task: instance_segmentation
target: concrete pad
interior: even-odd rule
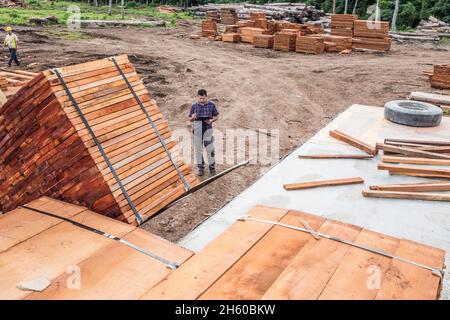
[[[450,203],[414,200],[383,199],[367,198],[362,196],[362,189],[374,184],[391,184],[430,181],[425,178],[389,175],[386,171],[377,171],[377,165],[381,160],[381,154],[370,160],[340,159],[298,159],[299,154],[329,154],[364,153],[329,136],[329,130],[337,129],[373,145],[387,138],[441,140],[450,140],[450,118],[444,117],[440,126],[432,128],[415,128],[392,123],[384,119],[383,108],[358,105],[353,105],[340,115],[308,141],[280,162],[247,189],[222,208],[214,215],[180,241],[180,245],[197,252],[223,232],[240,217],[246,215],[255,205],[261,205],[298,210],[349,223],[392,236],[416,241],[446,250],[446,265],[450,264]],[[316,180],[345,178],[361,176],[366,184],[318,188],[294,191],[283,190],[282,184]],[[450,271],[446,268],[441,298],[450,300]]]

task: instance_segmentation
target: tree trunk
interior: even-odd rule
[[[336,0],[333,0],[333,14],[336,14]]]
[[[376,7],[375,17],[375,21],[379,21],[381,20],[380,17],[380,0],[377,0]]]
[[[399,9],[399,0],[395,0],[395,7],[392,19],[391,28],[392,31],[396,32],[397,30],[396,26],[398,13]]]
[[[124,19],[124,13],[125,7],[124,0],[121,0],[121,15],[123,21]]]
[[[112,15],[112,0],[109,0],[108,15]]]
[[[345,3],[344,14],[347,14],[348,6],[348,0],[345,0]]]

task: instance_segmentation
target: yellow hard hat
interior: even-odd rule
[[[6,29],[4,30],[8,31],[12,31],[12,27],[6,27]]]

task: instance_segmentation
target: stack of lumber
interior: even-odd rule
[[[167,122],[144,86],[127,56],[114,57],[120,71],[110,58],[58,69],[69,91],[82,113],[78,111],[53,69],[41,73],[28,83],[0,109],[0,210],[6,212],[44,195],[63,199],[72,203],[84,205],[102,214],[135,224],[143,221],[171,202],[185,193],[189,186],[198,183],[190,168],[180,157]],[[141,108],[136,97],[143,103]],[[108,166],[109,161],[113,169]]]
[[[418,263],[443,271],[446,251],[405,239],[395,238],[353,225],[298,211],[257,206],[249,214],[253,219],[264,220],[269,222],[245,220],[236,222],[199,252],[185,262],[176,270],[142,296],[143,299],[194,299],[245,300],[268,299],[281,300],[324,299],[328,300],[357,299],[365,300],[384,299],[437,299],[440,291],[441,278],[430,270],[412,263]],[[383,251],[392,256],[386,256],[319,236],[316,232]],[[377,266],[378,285],[368,285],[369,266]],[[294,228],[311,229],[309,233],[286,227],[286,225]],[[392,257],[397,256],[407,259],[408,263]],[[270,222],[279,223],[285,226],[271,224]]]
[[[240,27],[253,27],[255,26],[255,22],[251,20],[247,20],[243,21],[240,21],[236,22],[236,26],[237,25]]]
[[[324,29],[321,23],[312,23],[307,25],[308,29],[314,34],[322,34],[324,33]]]
[[[240,26],[238,25],[229,25],[225,26],[225,28],[224,33],[238,33],[239,29]]]
[[[26,205],[26,208],[20,208],[0,216],[0,228],[2,235],[0,242],[0,281],[2,285],[0,292],[0,299],[7,300],[27,299],[51,300],[76,299],[95,300],[120,299],[137,299],[144,294],[173,271],[160,259],[173,263],[181,264],[193,255],[193,252],[178,246],[144,230],[100,215],[85,208],[49,198],[43,197]],[[49,281],[49,286],[42,291],[20,290],[18,284],[43,277]],[[93,228],[105,233],[113,235],[130,243],[134,248],[126,244],[87,229]],[[50,216],[34,210],[38,210],[55,215]],[[70,219],[65,221],[61,218]],[[75,276],[80,274],[81,278]]]
[[[296,40],[295,51],[301,53],[322,54],[325,50],[326,46],[324,42],[324,39],[320,37],[308,36],[299,36]]]
[[[266,21],[266,14],[263,12],[251,12],[250,15],[250,20],[257,21],[255,20],[261,19],[265,19]]]
[[[285,32],[281,31],[282,32],[277,32],[274,37],[274,40],[273,47],[275,50],[286,51],[295,51],[297,34],[292,32],[286,31]]]
[[[260,34],[262,35],[255,35],[253,40],[253,44],[255,47],[262,48],[273,48],[274,40],[274,36],[272,35],[266,35]]]
[[[241,42],[249,43],[253,43],[253,39],[255,35],[262,34],[266,33],[265,32],[265,30],[261,28],[243,27],[239,29],[241,37]]]
[[[431,159],[450,159],[450,141],[425,141],[419,140],[385,139],[385,143],[377,143],[376,148],[383,151],[385,155],[391,155],[407,157],[411,157]]]
[[[217,11],[208,11],[206,14],[207,20],[213,21],[217,23],[218,21],[219,23],[219,15]]]
[[[448,65],[434,65],[434,68],[432,76],[430,78],[432,87],[442,89],[450,89],[450,64],[446,64]]]
[[[268,28],[268,21],[265,19],[257,19],[255,20],[254,21],[254,27],[258,28],[262,28],[267,30]]]
[[[344,36],[326,35],[322,35],[324,41],[334,43],[336,46],[337,51],[350,50],[352,49],[352,39],[353,38]]]
[[[0,89],[6,91],[8,88],[8,81],[6,77],[7,76],[0,73]]]
[[[235,9],[233,8],[221,8],[220,11],[220,20],[222,24],[225,24],[230,25],[234,24],[238,21],[238,17]]]
[[[389,22],[375,21],[355,20],[354,25],[354,29],[353,48],[362,49],[366,49],[380,51],[389,51],[391,46],[391,40],[389,37]]]
[[[331,17],[331,34],[333,35],[340,36],[353,37],[354,23],[354,22],[357,18],[357,16],[356,15],[348,14],[333,14]]]
[[[241,35],[237,33],[224,33],[222,36],[222,41],[225,42],[239,42],[241,39]]]
[[[20,70],[10,70],[0,69],[0,89],[3,90],[6,96],[9,97],[13,95],[24,85],[35,77],[37,73]]]
[[[203,21],[202,22],[202,36],[205,37],[215,37],[217,33],[217,25],[215,21],[211,20],[205,20]]]

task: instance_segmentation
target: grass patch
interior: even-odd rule
[[[450,46],[450,38],[447,38],[443,37],[439,40],[439,44],[441,45]]]
[[[54,29],[44,29],[46,30],[36,32],[36,34],[52,38],[55,38],[67,40],[80,40],[93,38],[87,34],[81,32],[75,31],[62,30]]]
[[[54,16],[58,18],[58,24],[65,25],[71,13],[66,10],[71,6],[77,5],[80,9],[81,20],[121,20],[121,11],[120,7],[115,6],[112,11],[112,15],[108,15],[108,6],[102,6],[97,7],[85,3],[65,1],[53,2],[46,0],[41,1],[31,0],[28,4],[27,8],[2,8],[0,11],[0,25],[29,25],[28,19],[32,17],[44,18],[48,16]],[[145,20],[148,18],[157,18],[166,21],[168,25],[174,27],[178,19],[192,19],[191,15],[187,13],[159,13],[156,7],[136,6],[132,6],[125,9],[125,20]]]

